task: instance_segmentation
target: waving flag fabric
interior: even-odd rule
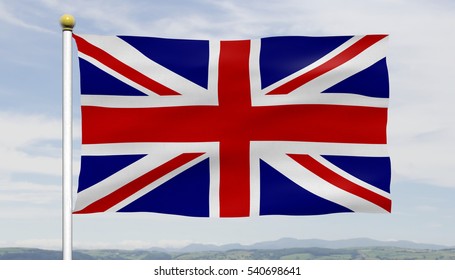
[[[262,215],[313,215],[343,212],[390,212],[390,162],[386,148],[386,133],[389,87],[385,53],[387,35],[316,37],[272,37],[253,40],[221,41],[168,39],[150,37],[73,35],[78,47],[81,85],[82,121],[82,154],[77,199],[74,213],[117,212],[150,212],[199,217],[242,217]]]

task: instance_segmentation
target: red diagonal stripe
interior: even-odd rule
[[[273,90],[266,94],[270,95],[287,94],[314,79],[328,72],[345,63],[353,58],[374,44],[382,39],[388,35],[367,35],[331,59],[317,67],[280,86]]]
[[[169,88],[146,76],[140,72],[129,66],[120,61],[105,51],[91,44],[84,39],[74,34],[73,33],[73,37],[76,41],[78,49],[80,52],[95,59],[101,63],[125,77],[138,84],[159,95],[165,96],[166,95],[180,95],[179,93]]]
[[[322,164],[309,155],[305,154],[288,154],[291,158],[316,175],[338,188],[362,198],[375,204],[389,212],[391,212],[391,200],[352,182],[333,171]]]
[[[76,214],[82,214],[100,212],[104,212],[140,190],[146,187],[153,182],[179,167],[202,155],[203,153],[184,153],[168,161],[154,169],[148,172],[106,196],[94,202],[81,210],[74,212]]]

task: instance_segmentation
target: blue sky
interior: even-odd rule
[[[77,22],[75,33],[119,34],[210,39],[241,39],[280,35],[343,35],[381,33],[390,34],[388,57],[391,87],[388,134],[393,176],[392,183],[393,213],[389,215],[365,214],[342,214],[312,217],[276,217],[245,219],[208,220],[150,214],[103,214],[74,216],[74,246],[88,248],[133,248],[153,246],[182,246],[192,242],[222,244],[227,243],[252,243],[285,237],[335,239],[366,237],[382,240],[407,240],[440,244],[455,245],[455,185],[453,181],[455,126],[453,109],[455,86],[453,80],[455,7],[454,2],[441,0],[321,1],[288,0],[272,1],[217,1],[211,0],[171,1],[104,1],[98,0],[74,1],[41,0],[29,1],[0,0],[0,126],[2,133],[0,140],[0,247],[29,246],[44,248],[61,248],[61,31],[58,20],[63,13],[73,13]],[[74,182],[79,171],[80,124],[77,69],[75,67],[74,104]]]

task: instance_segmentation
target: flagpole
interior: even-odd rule
[[[64,260],[72,260],[72,40],[72,31],[75,24],[75,20],[73,16],[67,14],[61,15],[60,22],[63,33],[63,85],[62,89],[63,93],[63,122],[62,126],[63,130],[63,157],[62,161],[63,169],[63,186],[62,233],[63,239],[62,243],[63,255]]]

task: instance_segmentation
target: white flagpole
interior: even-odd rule
[[[60,17],[60,22],[63,33],[63,102],[63,154],[62,165],[63,163],[63,212],[62,229],[63,240],[62,244],[63,250],[63,260],[72,260],[72,40],[72,31],[75,24],[75,20],[73,16],[66,14]]]

